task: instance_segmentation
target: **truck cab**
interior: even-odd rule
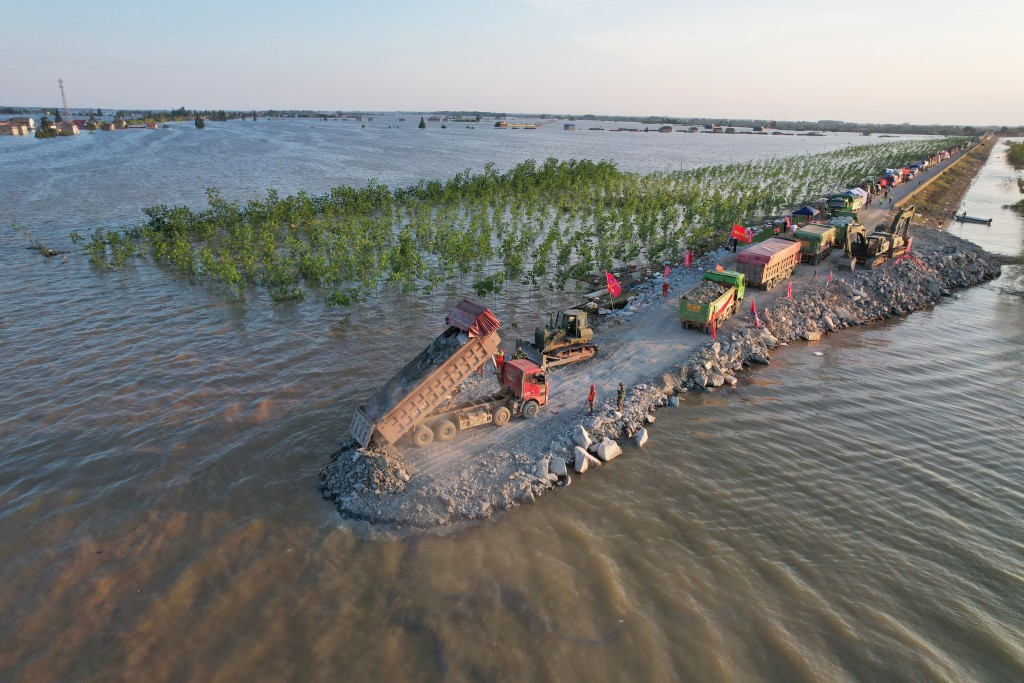
[[[513,359],[505,362],[503,366],[502,379],[502,386],[512,391],[513,395],[525,403],[529,401],[535,401],[539,407],[547,403],[548,387],[544,370],[530,359]]]

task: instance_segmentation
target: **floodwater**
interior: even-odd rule
[[[393,185],[536,157],[611,158],[630,170],[658,170],[826,149],[867,140],[856,136],[815,138],[494,130],[486,123],[416,132],[412,119],[393,130],[388,123],[252,122],[105,133],[48,141],[0,138],[0,255],[0,680],[382,680],[1007,681],[1024,679],[1024,279],[1020,267],[925,312],[782,350],[734,389],[687,397],[679,411],[660,411],[649,444],[529,505],[439,537],[372,538],[342,523],[316,490],[317,473],[345,432],[354,406],[433,335],[447,305],[466,292],[453,285],[441,300],[387,298],[369,312],[226,298],[220,291],[171,279],[151,262],[100,274],[76,250],[66,263],[27,251],[13,221],[52,247],[70,247],[67,232],[139,219],[145,205],[202,202],[206,186],[240,199],[269,188],[317,191],[374,177]],[[1000,148],[980,175],[963,206],[995,224],[955,228],[993,251],[1021,254],[1024,220],[1000,206],[1020,198]]]

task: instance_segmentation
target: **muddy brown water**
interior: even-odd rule
[[[775,353],[773,364],[745,375],[736,389],[686,397],[680,411],[659,411],[649,444],[529,505],[439,537],[375,538],[342,523],[316,490],[317,473],[347,428],[353,407],[435,335],[447,302],[385,298],[378,310],[341,312],[313,302],[275,307],[260,298],[230,302],[217,291],[173,280],[147,262],[117,273],[96,273],[77,252],[65,264],[27,252],[16,232],[0,229],[0,615],[0,679],[7,680],[879,680],[1007,681],[1024,679],[1024,305],[1024,276],[1019,267],[934,309]],[[607,137],[603,145],[555,136],[498,140],[492,131],[470,130],[454,151],[437,137],[374,142],[349,131],[272,121],[265,128],[230,126],[203,138],[187,128],[55,141],[0,139],[4,214],[60,247],[68,230],[136,217],[140,206],[199,200],[204,182],[237,196],[271,185],[293,192],[342,167],[355,178],[391,172],[401,158],[410,177],[498,161],[575,155],[569,144],[592,144],[589,154],[668,169],[687,149],[642,148],[652,136]],[[1003,153],[997,149],[964,202],[970,214],[996,217],[993,226],[954,227],[993,251],[1022,253],[1022,220],[999,207],[1016,199]],[[691,150],[694,161],[761,155],[755,136],[730,136],[735,147]],[[721,136],[681,136],[690,145],[721,145]],[[527,317],[528,302],[513,303],[502,319]],[[771,141],[817,145],[813,137]]]

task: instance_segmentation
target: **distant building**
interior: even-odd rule
[[[56,124],[57,129],[59,130],[61,134],[66,136],[79,134],[79,128],[75,123],[62,121]]]
[[[563,130],[568,131],[574,131],[576,128],[575,124],[571,123],[567,123],[563,124]]]
[[[27,117],[13,117],[9,120],[11,124],[20,124],[26,126],[28,130],[34,130],[36,126],[33,118]]]
[[[668,125],[664,125],[664,126],[659,127],[658,132],[663,133],[669,133],[673,132],[673,131],[672,127]]]
[[[725,129],[725,133],[730,134],[735,134],[737,130],[733,127],[728,127]]]

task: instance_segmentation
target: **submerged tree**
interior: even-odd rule
[[[194,124],[197,129],[205,128],[205,122],[199,114],[195,114]]]
[[[422,129],[426,129],[426,125],[424,117],[421,116],[420,123],[419,121],[418,128]]]

